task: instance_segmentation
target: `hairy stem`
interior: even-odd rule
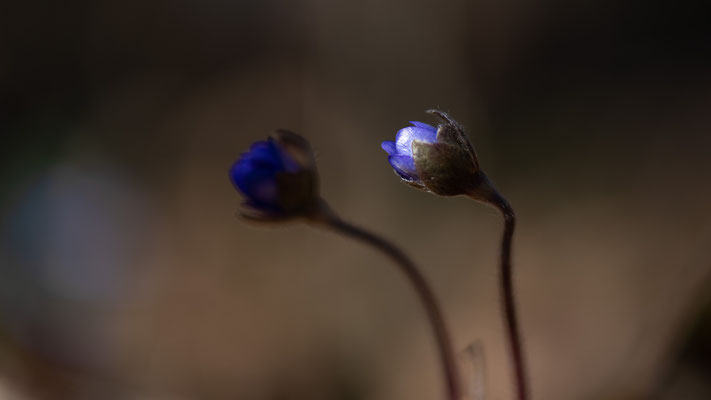
[[[506,200],[501,197],[496,203],[496,205],[503,215],[505,220],[504,229],[501,245],[501,255],[500,276],[501,292],[504,309],[505,321],[513,359],[517,396],[518,400],[528,400],[529,396],[528,392],[525,362],[523,352],[521,335],[518,323],[513,285],[511,255],[512,241],[516,221],[514,211]]]
[[[443,371],[446,383],[447,399],[452,400],[461,400],[461,393],[459,382],[459,377],[449,335],[444,320],[442,313],[435,296],[427,281],[409,257],[402,251],[390,242],[379,236],[347,222],[341,219],[324,206],[318,215],[311,218],[312,222],[322,225],[346,236],[362,241],[380,251],[394,261],[413,286],[424,307],[435,336],[440,356]]]

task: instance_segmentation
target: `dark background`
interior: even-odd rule
[[[494,211],[464,198],[438,198],[399,184],[379,146],[410,120],[433,122],[423,111],[436,106],[466,125],[483,167],[520,215],[514,255],[519,303],[534,399],[706,399],[711,397],[710,217],[711,183],[711,7],[700,2],[596,1],[297,1],[157,0],[44,2],[31,0],[0,5],[0,399],[436,399],[443,394],[432,338],[412,291],[386,259],[357,243],[299,224],[273,229],[247,225],[234,216],[241,198],[227,179],[227,168],[252,143],[279,127],[306,135],[317,151],[323,195],[344,217],[393,239],[417,259],[440,297],[458,350],[480,340],[485,350],[487,399],[512,398],[510,368],[498,301],[496,263],[501,221]]]

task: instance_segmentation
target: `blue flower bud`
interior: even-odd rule
[[[401,129],[397,134],[395,141],[384,141],[381,146],[389,155],[388,160],[395,171],[404,182],[419,189],[431,192],[442,196],[467,195],[486,202],[495,196],[495,190],[484,173],[480,170],[477,156],[461,125],[444,112],[437,110],[426,111],[440,118],[441,122],[436,128],[428,124],[420,122],[411,122],[412,126]]]
[[[416,140],[428,143],[432,143],[437,141],[437,129],[429,124],[415,121],[411,121],[412,126],[398,130],[395,141],[386,141],[382,142],[381,146],[388,154],[388,160],[395,171],[404,181],[414,184],[419,184],[421,180],[416,169],[413,157],[412,143]]]
[[[255,142],[246,153],[242,154],[229,170],[229,175],[234,185],[246,198],[242,215],[250,219],[265,220],[278,220],[307,214],[318,200],[317,177],[313,154],[307,141],[295,133],[281,130],[267,140]]]

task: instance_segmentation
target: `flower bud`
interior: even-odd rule
[[[292,132],[279,130],[267,140],[255,142],[246,153],[242,154],[229,171],[229,175],[234,185],[246,198],[242,215],[249,219],[267,221],[281,220],[308,214],[318,202],[318,182],[314,157],[309,144],[304,138]]]
[[[498,195],[485,174],[480,170],[478,160],[474,149],[460,124],[444,112],[432,109],[426,112],[436,115],[442,121],[436,128],[426,123],[411,121],[412,126],[401,129],[396,136],[396,141],[384,141],[381,146],[389,155],[388,160],[395,171],[405,183],[420,189],[444,196],[467,195],[481,201],[490,202],[498,202]]]

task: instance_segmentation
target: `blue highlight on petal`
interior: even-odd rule
[[[398,154],[408,155],[412,156],[412,140],[419,140],[427,142],[436,142],[436,131],[437,130],[413,126],[404,128],[399,131],[396,136],[396,146]]]
[[[409,121],[412,125],[399,130],[396,135],[395,141],[385,141],[381,143],[381,148],[389,154],[388,160],[393,168],[399,175],[404,180],[420,182],[412,155],[412,141],[417,140],[431,143],[436,142],[437,128],[425,123],[414,121]]]

